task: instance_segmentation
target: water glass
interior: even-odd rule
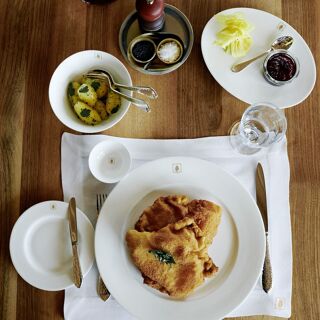
[[[230,141],[232,146],[239,152],[245,154],[252,154],[258,152],[262,148],[266,148],[274,143],[279,141],[284,137],[287,127],[287,122],[283,111],[277,107],[269,103],[258,103],[250,106],[244,113],[240,121],[234,124],[230,131]]]

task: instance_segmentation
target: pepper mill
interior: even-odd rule
[[[164,11],[164,0],[136,0],[136,7],[138,14],[138,18],[140,27],[143,31],[148,32],[153,32],[161,30],[163,28],[165,20]]]

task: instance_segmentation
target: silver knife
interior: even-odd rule
[[[69,226],[71,242],[72,246],[73,260],[73,281],[76,286],[76,287],[80,288],[82,283],[82,277],[83,279],[78,253],[78,235],[77,228],[76,207],[76,203],[75,198],[71,198],[69,204],[68,210]]]
[[[267,201],[266,192],[265,179],[263,170],[262,165],[258,163],[256,171],[256,200],[262,216],[265,228],[266,240],[266,250],[265,257],[262,274],[262,285],[264,292],[268,293],[272,286],[272,270],[269,252],[268,235],[268,220]]]

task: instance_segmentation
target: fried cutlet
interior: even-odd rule
[[[204,200],[193,200],[190,202],[186,196],[180,195],[172,195],[158,198],[151,206],[144,210],[134,228],[138,231],[157,231],[162,228],[171,223],[174,223],[186,217],[193,218],[195,222],[203,232],[208,244],[211,244],[221,220],[221,208],[217,205],[210,201]]]
[[[210,201],[204,200],[193,200],[187,204],[188,212],[187,216],[193,218],[198,227],[201,229],[206,239],[207,244],[210,245],[217,232],[221,219],[221,207]]]
[[[186,216],[188,212],[188,208],[186,206],[189,201],[186,196],[182,196],[172,195],[174,196],[161,197],[155,200],[151,206],[144,210],[139,219],[135,225],[135,229],[138,231],[156,231],[170,224],[182,219]]]
[[[183,298],[192,292],[195,288],[203,283],[205,276],[216,273],[218,269],[213,263],[207,253],[207,242],[202,230],[198,226],[193,218],[187,217],[176,222],[169,224],[157,231],[149,232],[140,232],[136,230],[129,230],[126,235],[127,244],[134,262],[142,273],[145,283],[176,298]]]

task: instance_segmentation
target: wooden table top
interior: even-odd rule
[[[22,280],[15,271],[9,256],[9,238],[13,225],[21,213],[33,204],[50,199],[62,199],[60,167],[60,141],[63,131],[72,132],[56,119],[51,110],[48,99],[48,87],[51,76],[58,64],[69,55],[85,49],[97,49],[111,53],[124,62],[118,44],[118,31],[123,20],[134,8],[134,1],[118,0],[103,6],[87,6],[79,0],[57,1],[0,0],[0,59],[1,63],[0,126],[0,181],[1,185],[0,200],[1,211],[0,222],[0,319],[63,319],[64,292],[45,292],[32,287]],[[262,9],[283,18],[301,34],[309,45],[318,63],[320,52],[319,40],[320,34],[320,2],[316,0],[236,0],[211,1],[172,0],[167,2],[178,7],[189,17],[195,31],[195,43],[188,61],[175,72],[160,77],[144,75],[127,66],[134,83],[154,86],[160,94],[151,114],[145,114],[132,107],[121,122],[107,133],[112,135],[141,138],[190,138],[214,135],[226,135],[229,127],[242,113],[247,106],[221,88],[211,76],[203,61],[200,48],[201,33],[207,21],[216,13],[224,9],[241,6]],[[319,246],[320,242],[319,169],[320,120],[319,103],[320,86],[318,82],[310,97],[297,107],[286,110],[288,122],[288,147],[291,169],[290,196],[293,239],[293,284],[292,319],[320,319],[320,255]],[[264,316],[250,319],[277,319]]]

